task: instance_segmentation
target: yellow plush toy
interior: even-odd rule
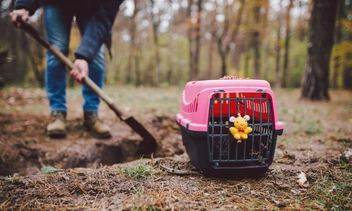
[[[229,129],[234,138],[240,142],[242,141],[240,140],[246,140],[248,137],[247,133],[248,134],[252,132],[252,128],[250,127],[248,127],[248,122],[250,118],[247,114],[243,118],[239,113],[237,118],[236,118],[233,116],[230,117],[229,121],[234,123],[234,127],[230,127],[230,129]]]

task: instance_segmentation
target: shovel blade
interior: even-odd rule
[[[128,116],[121,111],[113,102],[106,102],[109,106],[115,113],[119,118],[119,119],[123,121],[138,134],[143,138],[143,141],[140,143],[139,150],[138,150],[140,154],[145,154],[147,155],[152,153],[156,150],[157,146],[157,142],[155,138],[150,134],[146,128],[133,117],[132,116]]]
[[[140,145],[140,149],[139,150],[141,154],[149,154],[155,151],[157,147],[157,143],[155,139],[146,129],[146,128],[133,117],[131,116],[124,120],[123,121],[128,125],[137,133],[143,138],[143,140]]]

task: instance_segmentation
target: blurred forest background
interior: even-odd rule
[[[324,84],[330,88],[352,89],[352,0],[346,0],[159,0],[125,0],[121,7],[113,28],[113,59],[107,58],[107,67],[106,84],[128,84],[152,86],[181,85],[190,80],[215,79],[228,75],[243,77],[265,79],[276,87],[298,88],[302,86],[302,80],[311,59],[308,54],[314,40],[318,40],[323,46],[330,46],[329,41],[318,39],[311,35],[320,36],[330,29],[315,27],[313,34],[311,25],[312,19],[316,13],[315,25],[319,26],[319,20],[324,18],[332,21],[332,33],[325,35],[332,39],[331,49],[313,51],[315,57],[322,58],[328,72],[328,83]],[[8,85],[19,85],[44,86],[45,49],[22,31],[14,27],[9,19],[9,13],[14,7],[14,0],[0,0],[0,56],[0,78]],[[44,36],[43,13],[40,8],[31,19],[31,24]],[[79,44],[80,36],[75,24],[73,24],[70,47],[71,51],[70,58],[74,59],[72,53]],[[319,9],[319,2],[327,4],[328,12]],[[320,55],[328,53],[328,58]],[[75,82],[71,81],[69,85],[73,86]]]

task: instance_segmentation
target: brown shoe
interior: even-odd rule
[[[90,131],[98,138],[107,138],[111,137],[110,131],[111,131],[110,127],[101,120],[98,117],[97,113],[93,112],[85,112],[84,115],[84,124],[87,128]]]
[[[48,125],[47,124],[46,133],[52,138],[57,138],[64,137],[66,134],[66,112],[53,112],[51,115],[51,119]]]

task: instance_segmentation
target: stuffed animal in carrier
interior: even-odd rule
[[[229,121],[233,123],[234,123],[234,127],[230,127],[230,129],[229,129],[234,138],[240,142],[243,140],[245,140],[248,138],[248,134],[252,132],[252,128],[250,127],[248,127],[248,122],[250,119],[251,118],[247,115],[246,114],[243,118],[240,113],[239,115],[238,113],[238,117],[236,118],[233,116],[230,117]]]

